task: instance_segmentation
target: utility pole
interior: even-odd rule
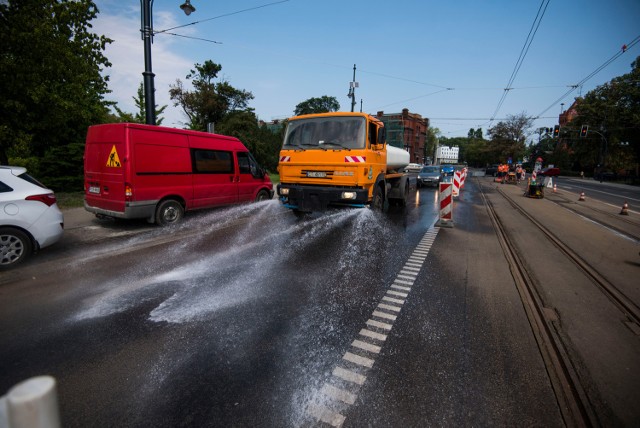
[[[355,81],[356,68],[356,64],[354,64],[353,71],[353,79],[351,83],[350,81],[350,87],[348,95],[351,99],[352,100],[351,105],[351,112],[354,112],[355,104],[356,106],[355,95],[355,88],[359,87],[358,82]]]
[[[144,50],[145,70],[143,74],[144,86],[145,104],[146,124],[156,125],[155,110],[155,101],[154,74],[152,70],[151,47],[153,35],[152,16],[152,0],[141,0],[142,16],[142,25],[141,32],[144,43]]]

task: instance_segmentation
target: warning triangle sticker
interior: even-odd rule
[[[117,146],[113,145],[106,164],[107,167],[121,167],[121,163],[118,155],[116,149],[116,147]]]

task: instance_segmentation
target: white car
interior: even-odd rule
[[[23,261],[33,253],[56,242],[62,237],[64,225],[62,213],[58,207],[54,193],[28,174],[24,167],[0,166],[0,270],[11,268]]]
[[[423,166],[424,165],[422,165],[415,163],[410,163],[405,167],[405,171],[408,172],[414,172],[412,173],[420,172]]]

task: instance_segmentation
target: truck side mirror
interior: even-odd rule
[[[378,129],[377,140],[377,144],[382,145],[384,145],[386,140],[386,128],[382,127]]]

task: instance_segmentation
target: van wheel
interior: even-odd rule
[[[158,206],[156,212],[156,223],[160,225],[164,225],[175,224],[181,221],[184,215],[184,208],[178,201],[169,199],[161,202]]]
[[[267,191],[263,190],[259,191],[255,199],[255,202],[259,202],[264,201],[269,199],[269,195]]]
[[[0,230],[0,270],[7,269],[12,267],[20,263],[29,257],[33,250],[33,246],[31,240],[25,233],[20,230],[9,227],[2,227]]]

